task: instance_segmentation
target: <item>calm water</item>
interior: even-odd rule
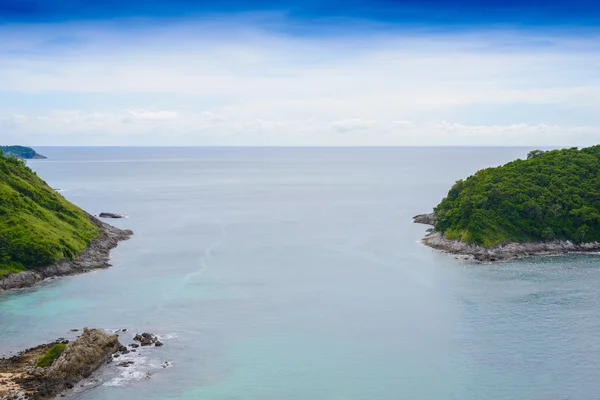
[[[41,148],[50,159],[30,161],[29,165],[53,187],[63,189],[66,197],[94,214],[104,211],[123,213],[130,217],[113,223],[135,231],[135,237],[112,252],[113,269],[59,279],[25,291],[0,294],[0,354],[70,334],[68,329],[85,326],[155,332],[165,339],[165,347],[141,352],[133,369],[107,369],[69,397],[79,399],[248,399],[252,400],[451,399],[598,399],[600,395],[600,259],[593,256],[551,257],[491,265],[469,264],[435,252],[418,244],[427,227],[410,223],[413,214],[429,211],[445,194],[452,183],[482,167],[500,164],[528,153],[525,148],[421,148],[361,149]]]

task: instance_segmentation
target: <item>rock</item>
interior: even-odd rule
[[[432,213],[428,214],[420,214],[413,217],[413,222],[416,223],[424,224],[429,225],[435,225],[436,216]]]
[[[74,328],[70,330],[72,331],[70,332],[77,332],[80,330],[76,328]]]
[[[134,361],[125,361],[123,362],[122,362],[118,364],[117,365],[121,367],[129,367],[129,366],[134,364]]]
[[[133,343],[129,345],[130,347],[135,348],[133,349],[139,348],[139,344]]]
[[[8,375],[10,382],[5,386],[0,385],[0,399],[24,398],[17,393],[27,393],[26,398],[39,400],[54,398],[66,389],[72,388],[83,379],[89,377],[92,373],[111,359],[110,355],[117,351],[120,345],[116,335],[110,335],[100,330],[84,328],[83,334],[78,340],[68,343],[60,356],[49,367],[39,368],[34,367],[36,360],[43,356],[56,342],[45,344],[32,348],[6,359],[0,359],[0,371],[4,372],[3,381]]]
[[[440,232],[431,232],[423,238],[422,243],[432,248],[452,254],[466,255],[465,259],[472,259],[482,262],[495,262],[508,259],[519,258],[537,255],[546,255],[563,254],[571,252],[595,252],[600,251],[600,243],[595,242],[576,245],[569,241],[535,242],[525,242],[521,243],[509,242],[486,248],[477,245],[473,245],[457,240],[450,240],[445,237]]]
[[[141,334],[136,334],[133,339],[135,341],[139,341],[141,346],[149,346],[154,345],[159,347],[163,345],[163,343],[159,341],[157,337],[154,335],[150,333],[143,333]]]
[[[119,214],[103,212],[99,214],[100,219],[101,218],[108,218],[117,219],[124,218],[124,216]]]
[[[86,378],[108,360],[112,354],[116,352],[120,346],[120,344],[116,335],[110,335],[98,329],[92,329],[84,328],[83,333],[79,339],[69,344],[59,358],[49,367],[49,371],[46,374],[46,378],[57,379],[61,379],[71,384],[75,384],[84,378]]]

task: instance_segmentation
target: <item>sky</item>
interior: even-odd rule
[[[247,0],[195,1],[187,0],[0,0],[0,144],[49,145],[306,146],[471,145],[582,146],[600,143],[600,3],[585,0],[369,0]]]

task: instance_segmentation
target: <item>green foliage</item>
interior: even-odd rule
[[[36,367],[45,367],[49,366],[57,359],[58,359],[65,349],[67,344],[55,344],[41,357],[37,360]]]
[[[40,158],[44,158],[31,148],[17,145],[11,146],[0,146],[0,150],[5,156],[10,157],[14,157],[23,159]]]
[[[546,152],[541,150],[537,149],[539,150],[533,150],[528,153],[527,158],[528,160],[536,157],[540,156]]]
[[[435,210],[437,217],[436,229],[448,238],[488,247],[510,241],[519,242],[561,239],[578,243],[600,241],[600,145],[579,150],[575,148],[547,151],[536,150],[529,153],[527,161],[519,159],[500,167],[484,169],[467,178],[456,183]]]
[[[13,272],[46,266],[63,259],[71,259],[86,248],[93,239],[99,235],[98,227],[90,221],[89,216],[82,210],[70,203],[63,197],[52,189],[22,162],[15,158],[8,158],[0,155],[0,276]]]

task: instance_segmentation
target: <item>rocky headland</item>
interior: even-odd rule
[[[525,242],[521,243],[513,242],[507,242],[496,246],[488,247],[483,247],[478,245],[470,244],[457,240],[451,240],[447,238],[441,233],[430,228],[427,235],[422,239],[422,243],[432,248],[448,253],[464,256],[469,259],[485,262],[499,261],[508,259],[519,258],[537,255],[555,255],[571,253],[600,252],[600,243],[595,242],[576,244],[569,241],[554,240],[546,242]],[[432,213],[430,214],[421,214],[413,217],[414,222],[429,225],[435,226],[436,216]]]
[[[99,236],[93,240],[87,248],[72,260],[64,259],[52,265],[36,269],[0,276],[0,292],[5,290],[26,288],[32,286],[45,279],[55,277],[78,274],[101,268],[106,268],[112,266],[108,263],[110,250],[116,247],[120,241],[128,239],[134,233],[130,230],[123,230],[110,225],[93,216],[89,215],[90,220],[99,228],[100,232]]]
[[[10,146],[0,146],[0,150],[5,156],[10,157],[14,157],[22,159],[46,159],[46,157],[38,153],[33,149],[29,147],[16,145],[12,145]]]
[[[44,344],[31,348],[11,357],[0,359],[0,400],[43,400],[52,398],[74,387],[104,365],[114,363],[115,367],[125,368],[131,366],[136,361],[117,362],[120,355],[135,352],[140,345],[159,347],[163,345],[154,334],[146,333],[135,335],[134,342],[127,347],[119,343],[119,334],[109,334],[102,330],[84,328],[82,334],[75,341],[68,341],[61,338],[51,343]]]

